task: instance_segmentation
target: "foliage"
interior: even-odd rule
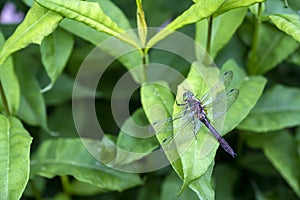
[[[300,30],[300,1],[268,0],[211,0],[177,1],[146,1],[138,0],[129,2],[102,0],[25,0],[12,2],[27,15],[19,25],[0,24],[0,113],[0,164],[1,174],[0,199],[100,199],[215,199],[300,199],[300,81]],[[151,169],[161,163],[151,163],[147,156],[159,149],[171,132],[140,138],[149,130],[139,128],[172,115],[180,110],[174,101],[182,102],[182,91],[187,81],[199,97],[209,89],[219,72],[233,71],[234,76],[230,87],[239,89],[239,96],[224,118],[221,133],[237,152],[237,158],[232,158],[218,148],[218,142],[203,128],[188,144],[187,150],[181,155],[179,146],[167,156],[171,161],[171,167]],[[204,56],[199,48],[193,47],[196,59],[191,63],[179,57],[158,50],[161,44],[170,40],[177,30],[196,40],[208,53]],[[97,49],[92,61],[102,74],[95,91],[83,83],[79,85],[75,80],[92,49]],[[91,98],[100,124],[106,135],[102,139],[79,137],[77,133],[83,129],[93,132],[88,110],[83,107],[75,107],[78,100],[87,100]],[[127,72],[138,90],[129,97],[128,105],[115,101],[126,97],[127,85],[118,82]],[[128,107],[132,116],[117,122],[111,104],[117,107],[117,113]],[[179,72],[173,76],[163,69],[164,64]],[[114,95],[114,86],[123,85],[123,90],[117,92],[117,99]],[[128,52],[112,62],[110,58],[124,52]],[[153,104],[161,107],[160,112],[153,112]],[[181,52],[187,51],[183,44],[178,41]],[[76,113],[80,114],[82,123],[77,123]],[[212,59],[219,68],[211,67]],[[109,62],[109,67],[105,70],[102,66]],[[178,87],[176,97],[171,93]],[[138,31],[127,31],[137,26]],[[135,66],[141,66],[141,70],[135,70]],[[172,161],[174,155],[180,157]],[[162,69],[158,74],[155,68]],[[152,81],[150,73],[155,74]],[[148,170],[138,171],[142,167]],[[160,63],[155,66],[149,63]],[[0,3],[1,9],[5,3]]]

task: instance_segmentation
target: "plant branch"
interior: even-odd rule
[[[62,183],[64,194],[69,197],[71,197],[71,188],[69,179],[70,178],[66,175],[60,177]]]
[[[257,57],[257,49],[259,41],[259,30],[261,22],[260,18],[262,10],[262,3],[258,3],[258,8],[257,12],[256,19],[253,36],[252,42],[252,46],[251,50],[249,54],[248,61],[248,71],[252,74],[256,72],[257,70],[255,63],[256,63]]]
[[[209,66],[211,64],[210,61],[211,46],[212,32],[213,20],[213,16],[210,16],[208,20],[208,29],[207,36],[206,51],[205,61],[204,62],[205,66]]]

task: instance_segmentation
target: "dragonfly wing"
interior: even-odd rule
[[[208,104],[205,104],[204,106],[206,110],[211,110],[212,113],[210,117],[212,119],[218,118],[222,116],[226,113],[237,98],[239,94],[239,90],[237,89],[231,89],[230,91],[225,94],[226,93],[220,93],[213,101]]]
[[[161,140],[168,141],[171,136],[168,136],[167,138],[163,138],[159,135],[166,135],[165,133],[171,132],[170,133],[169,135],[175,135],[174,132],[174,130],[179,131],[187,126],[190,121],[192,120],[191,117],[195,113],[190,109],[185,109],[173,115],[173,117],[166,118],[158,121],[154,122],[150,128],[150,132],[155,132],[158,137],[163,139]]]
[[[225,72],[221,80],[216,83],[202,98],[201,101],[203,105],[208,104],[213,100],[211,99],[217,96],[221,93],[225,93],[225,89],[229,86],[232,80],[233,74],[232,70],[227,72]]]

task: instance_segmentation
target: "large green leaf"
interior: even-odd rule
[[[78,36],[88,41],[97,46],[98,45],[102,42],[107,39],[111,36],[103,32],[100,32],[95,29],[88,26],[80,22],[76,21],[72,19],[65,18],[60,24],[60,28],[61,27],[69,31],[73,34]],[[112,20],[120,27],[125,30],[130,29],[131,29],[130,23],[129,22],[124,13],[112,2],[108,0],[93,0],[93,2],[97,2],[99,5]]]
[[[45,7],[58,13],[65,17],[84,23],[90,27],[95,29],[98,31],[104,32],[110,35],[114,36],[123,41],[133,46],[138,47],[136,42],[129,34],[125,33],[124,34],[125,30],[119,27],[117,23],[116,23],[107,15],[105,13],[97,2],[89,2],[74,0],[65,1],[63,0],[35,0],[40,4]]]
[[[225,13],[222,15],[215,18],[213,18],[213,21],[212,32],[210,33],[212,37],[210,42],[211,44],[211,51],[209,52],[211,57],[215,58],[217,54],[229,41],[240,25],[242,23],[247,11],[247,8],[240,8]],[[207,42],[208,26],[208,20],[203,20],[196,24],[196,41],[197,41],[204,47],[205,47]],[[200,55],[198,52],[196,56]]]
[[[176,30],[186,25],[200,21],[210,16],[223,4],[225,0],[199,0],[189,8],[185,11],[173,21],[166,26],[166,27],[162,29],[155,35],[150,39],[146,46],[147,50],[153,46],[158,42],[166,37],[172,33]]]
[[[0,144],[1,148],[0,161],[0,199],[20,199],[21,196],[27,184],[29,177],[29,169],[30,161],[29,157],[30,153],[30,146],[32,139],[27,131],[23,127],[21,123],[18,119],[14,118],[8,118],[0,114]]]
[[[51,83],[44,90],[48,90],[52,88],[54,83],[58,77],[62,72],[66,64],[71,53],[73,48],[74,40],[72,37],[72,35],[63,30],[59,29],[58,29],[50,35],[44,38],[44,39],[41,44],[41,55],[42,61],[47,73],[51,80]]]
[[[101,163],[87,151],[86,147],[82,143],[81,139],[56,139],[54,140],[49,140],[43,143],[40,146],[32,160],[31,169],[31,174],[43,176],[48,178],[52,178],[56,176],[70,175],[80,181],[91,184],[107,191],[121,191],[142,184],[142,181],[137,174],[131,174],[115,170],[106,166]],[[83,139],[85,144],[93,145],[101,148],[101,142],[87,139]]]
[[[129,48],[125,55],[121,56],[113,52],[117,51],[115,45],[106,45],[104,49],[101,45],[106,40],[111,38],[112,36],[88,26],[75,20],[66,18],[61,22],[60,26],[66,30],[77,36],[82,38],[101,48],[106,52],[111,54],[113,56],[115,55],[118,60],[129,70],[133,68],[142,64],[142,60],[141,55],[138,51],[131,51]],[[92,0],[98,3],[100,7],[104,10],[109,17],[123,29],[126,30],[131,29],[130,23],[123,12],[112,2],[107,0]],[[141,83],[142,79],[139,73],[135,70],[131,71],[132,75],[136,82]]]
[[[261,134],[249,133],[243,135],[246,140],[249,144],[251,146],[255,148],[259,148],[263,149],[265,154],[268,159],[274,166],[282,176],[288,183],[297,195],[300,198],[300,184],[299,186],[300,170],[299,172],[300,164],[299,157],[297,151],[297,145],[293,136],[289,132],[285,131],[277,131],[279,132],[259,133]]]
[[[277,27],[288,35],[292,36],[293,38],[299,42],[300,42],[300,24],[299,15],[289,15],[285,14],[287,15],[271,15],[270,18],[272,21]]]
[[[158,143],[155,136],[149,134],[147,126],[148,122],[145,116],[143,109],[138,109],[126,120],[122,126],[118,137],[117,144],[118,147],[116,157],[116,164],[121,165],[128,164],[132,162],[140,159],[146,156],[150,153],[155,149],[158,148]]]
[[[13,53],[23,48],[32,43],[40,44],[44,37],[50,34],[57,27],[58,23],[62,20],[62,16],[58,15],[58,14],[48,10],[35,3],[28,12],[24,20],[18,27],[14,33],[6,42],[3,46],[0,51],[0,64],[2,64],[6,59],[9,56]]]
[[[240,124],[238,128],[244,130],[248,130],[256,132],[263,132],[275,130],[279,130],[283,128],[295,126],[300,124],[299,117],[300,119],[300,92],[299,88],[288,87],[281,85],[276,85],[267,91],[260,99],[255,107],[247,118]]]
[[[183,188],[190,184],[191,187],[199,194],[203,194],[204,191],[210,191],[206,188],[211,188],[209,181],[201,181],[202,177],[207,176],[207,171],[212,164],[218,144],[218,143],[208,131],[206,128],[202,128],[197,135],[197,139],[193,139],[193,126],[189,126],[179,132],[183,133],[175,137],[189,140],[182,145],[180,144],[174,148],[175,153],[171,152],[166,152],[167,156],[171,157],[174,156],[181,156],[172,165],[175,170],[184,181],[184,185]],[[212,121],[212,124],[216,125],[219,130],[223,128],[220,133],[223,135],[238,125],[247,115],[256,103],[262,92],[264,86],[266,82],[264,78],[260,77],[247,77],[245,74],[234,62],[231,61],[223,66],[222,70],[225,71],[232,70],[234,73],[234,79],[231,87],[237,87],[241,90],[241,94],[231,108],[227,113],[224,126],[222,128],[222,121]],[[170,116],[170,105],[173,100],[166,91],[159,93],[160,91],[151,87],[148,87],[149,91],[146,91],[145,85],[142,89],[142,100],[145,111],[151,122],[154,119],[158,120]],[[193,66],[186,80],[190,85],[195,93],[201,97],[210,88],[219,80],[218,71],[216,68],[207,67],[195,62],[196,70]],[[178,103],[182,102],[182,86],[179,86],[177,97]],[[169,133],[158,134],[158,140],[162,143]],[[177,105],[175,103],[174,113],[180,111]],[[154,105],[160,105],[160,109],[155,110],[153,109]],[[164,110],[166,114],[157,111]],[[180,124],[180,118],[175,122]],[[186,84],[183,88],[189,88]],[[153,113],[152,117],[149,113]],[[249,92],[253,90],[254,92]],[[173,155],[168,155],[168,153]]]
[[[11,57],[8,57],[6,61],[2,64],[2,67],[0,67],[0,80],[3,87],[5,96],[7,100],[9,112],[12,114],[16,113],[19,107],[20,95],[20,88],[18,80],[15,73],[14,68],[13,61]],[[0,46],[1,48],[4,42],[4,38],[1,32],[0,33]],[[3,103],[2,103],[0,99],[0,107],[1,109]]]

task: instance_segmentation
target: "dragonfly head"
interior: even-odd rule
[[[184,92],[183,97],[183,101],[185,102],[192,98],[194,95],[192,92],[187,90],[188,91]]]

